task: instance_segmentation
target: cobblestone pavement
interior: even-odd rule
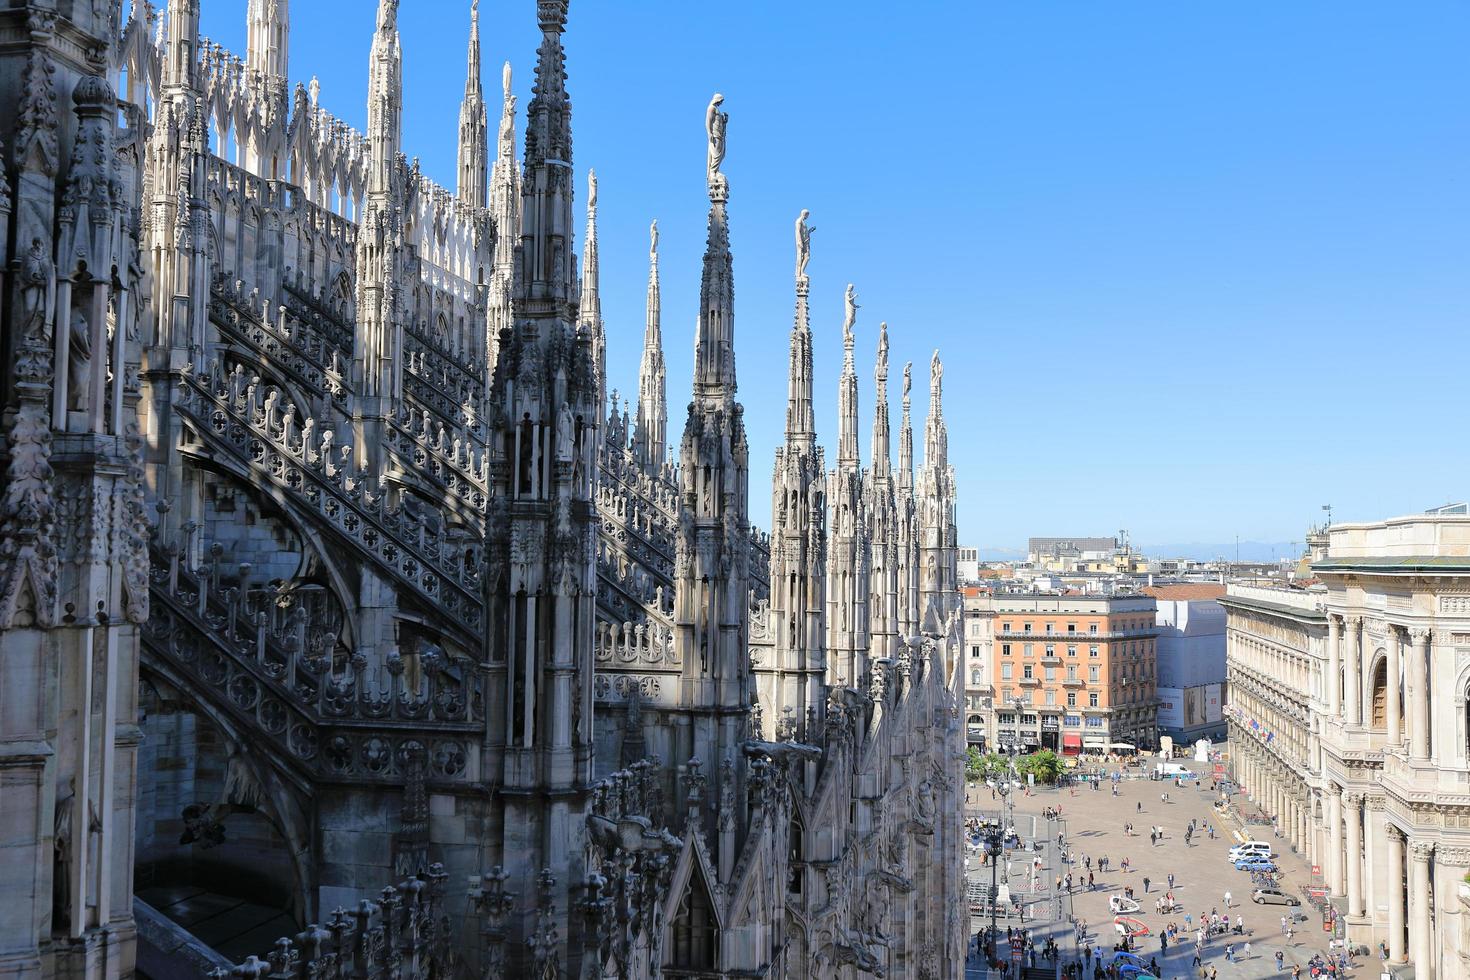
[[[1226,853],[1236,840],[1212,804],[1209,778],[1177,787],[1171,781],[1121,780],[1115,797],[1106,781],[1098,792],[1087,788],[1036,791],[1032,796],[1017,794],[1013,808],[1023,834],[1033,814],[1045,834],[1046,823],[1038,819],[1043,808],[1060,806],[1074,887],[1065,913],[1086,924],[1088,941],[1110,952],[1117,938],[1108,899],[1131,887],[1140,910],[1135,915],[1150,931],[1135,947],[1143,959],[1158,957],[1161,980],[1180,980],[1201,976],[1194,966],[1194,933],[1202,914],[1225,911],[1225,893],[1231,892],[1230,921],[1242,915],[1247,935],[1207,939],[1201,961],[1206,972],[1213,967],[1221,980],[1244,980],[1289,976],[1293,965],[1302,965],[1302,977],[1308,977],[1307,960],[1315,953],[1326,953],[1329,936],[1323,929],[1321,913],[1305,902],[1298,908],[1253,904],[1251,877],[1228,862]],[[1311,868],[1267,827],[1254,827],[1253,837],[1269,841],[1278,851],[1276,860],[1285,875],[1281,890],[1298,897],[1311,881]],[[1183,911],[1160,915],[1154,903],[1169,890],[1168,875],[1175,875],[1172,891]],[[1161,950],[1158,935],[1171,921],[1179,927],[1180,944]],[[1377,977],[1378,962],[1361,959],[1348,976]],[[1280,920],[1294,911],[1305,914],[1305,921],[1296,922],[1291,940],[1284,936]],[[995,813],[988,788],[971,795],[980,812]],[[1088,891],[1084,857],[1091,857],[1095,886]],[[1193,818],[1199,829],[1189,847],[1185,843],[1185,830]],[[1151,827],[1161,827],[1163,835],[1157,845],[1149,842]],[[1076,936],[1061,926],[1070,956]],[[1106,872],[1097,872],[1097,859],[1105,857],[1111,861]],[[1216,827],[1214,841],[1203,831],[1207,823]],[[1125,836],[1124,823],[1133,824],[1134,836]],[[1282,953],[1282,969],[1277,969],[1276,952]],[[1053,823],[1049,833],[1054,848],[1056,828]],[[1226,959],[1227,945],[1232,947],[1233,962]],[[1126,857],[1130,870],[1121,869]],[[1193,923],[1186,931],[1185,916]]]

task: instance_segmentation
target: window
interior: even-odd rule
[[[1097,707],[1099,702],[1099,695],[1095,692],[1089,693],[1089,707]]]
[[[1034,652],[1033,649],[1033,644],[1027,643],[1023,645],[1023,652],[1025,656],[1032,656]]]
[[[1103,722],[1103,718],[1094,716],[1095,717],[1087,717],[1085,720],[1086,727],[1102,727]]]
[[[1014,692],[1012,688],[1007,687],[1003,689],[1002,700],[1008,702],[1012,700],[1014,696]]]
[[[1049,634],[1053,633],[1053,624],[1047,623],[1045,626],[1045,633]]]
[[[1045,705],[1055,705],[1055,692],[1052,688],[1045,691]]]
[[[1076,673],[1077,669],[1075,665],[1068,665],[1066,669],[1066,677],[1068,681],[1076,681]]]
[[[1012,669],[1013,665],[1010,663],[1004,663],[1001,665],[1002,669],[1002,680],[1012,680]]]
[[[982,684],[981,677],[981,672],[978,670],[972,670],[971,675],[971,686],[978,687]]]
[[[1044,668],[1045,678],[1046,682],[1053,682],[1055,679],[1055,668],[1052,666],[1047,666]]]
[[[1089,625],[1089,632],[1095,635],[1098,631],[1098,627],[1095,623]]]
[[[1080,716],[1072,715],[1066,715],[1063,723],[1068,727],[1077,727],[1081,725],[1081,720]]]
[[[1011,624],[1008,622],[1002,624],[1002,632],[1006,633],[1010,633],[1012,629]]]
[[[1034,714],[1025,714],[1022,718],[1023,724],[1035,726],[1037,722],[1037,716]]]
[[[1089,656],[1095,658],[1099,656],[1099,647],[1096,645],[1089,645]]]
[[[1015,715],[1010,713],[1001,713],[998,717],[998,722],[1001,724],[1010,725],[1015,723]]]
[[[1070,634],[1076,632],[1076,623],[1067,623],[1067,632]]]
[[[1032,632],[1032,623],[1028,622],[1024,624],[1023,629],[1024,633],[1028,633],[1028,634]]]
[[[1011,656],[1011,649],[1010,644],[1002,644],[1001,650],[1002,656]]]
[[[1023,678],[1028,679],[1033,679],[1033,665],[1027,664],[1023,666]]]
[[[1052,644],[1046,644],[1044,650],[1045,657],[1055,657],[1055,646]]]
[[[1067,655],[1070,657],[1077,657],[1077,647],[1070,643],[1067,647]]]
[[[1034,693],[1032,689],[1028,688],[1023,691],[1025,703],[1029,705],[1033,702],[1033,695]],[[1031,723],[1035,723],[1033,718]]]
[[[1068,707],[1076,707],[1076,692],[1069,691],[1067,694],[1067,698],[1066,702]]]

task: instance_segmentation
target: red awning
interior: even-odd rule
[[[1075,755],[1080,754],[1082,746],[1082,740],[1080,735],[1076,734],[1063,734],[1062,739],[1062,751],[1064,755]]]

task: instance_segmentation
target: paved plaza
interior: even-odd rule
[[[1048,876],[1034,896],[1027,923],[1039,945],[1048,935],[1063,944],[1065,964],[1079,950],[1068,917],[1085,924],[1088,941],[1109,954],[1117,938],[1108,901],[1131,887],[1140,910],[1132,914],[1150,930],[1134,947],[1142,959],[1158,958],[1161,980],[1201,976],[1193,964],[1195,936],[1202,915],[1225,912],[1225,893],[1231,892],[1230,921],[1242,915],[1246,933],[1205,940],[1202,959],[1206,972],[1213,966],[1221,980],[1290,976],[1293,965],[1301,965],[1303,978],[1310,975],[1307,963],[1314,953],[1326,954],[1329,938],[1320,912],[1304,901],[1302,887],[1312,884],[1311,868],[1266,826],[1253,826],[1252,837],[1270,842],[1278,850],[1276,861],[1285,875],[1278,888],[1303,900],[1302,906],[1256,905],[1249,899],[1254,889],[1249,873],[1237,871],[1227,859],[1235,825],[1214,809],[1209,777],[1177,787],[1173,782],[1123,778],[1115,786],[1104,780],[1099,790],[1084,787],[1016,792],[1013,806],[1018,832],[1047,839],[1049,847],[1042,852]],[[993,816],[999,804],[986,787],[971,791],[971,815]],[[1062,921],[1054,924],[1056,876],[1071,870],[1074,890],[1062,896]],[[1169,874],[1174,876],[1172,891],[1183,910],[1160,915],[1155,904],[1170,889]],[[1378,976],[1379,962],[1360,957],[1348,976]],[[1013,881],[1021,880],[1032,855],[1012,852]],[[1179,926],[1178,941],[1161,950],[1159,935],[1171,922]],[[1070,863],[1064,866],[1053,852],[1061,830]],[[1290,940],[1283,932],[1281,919],[1299,913]],[[1044,808],[1061,807],[1061,823],[1040,818]],[[972,875],[989,883],[989,872],[974,857]],[[1192,818],[1199,829],[1188,846],[1185,833]],[[1086,858],[1091,858],[1094,887],[1088,889]],[[1151,845],[1150,831],[1161,827],[1162,839]],[[1204,830],[1208,823],[1216,828],[1213,841]],[[1100,857],[1109,861],[1106,871],[1097,870]],[[979,918],[972,920],[972,933],[984,926]],[[1125,836],[1125,824],[1133,824],[1133,836]],[[1232,946],[1233,961],[1226,959],[1227,945]],[[1277,967],[1276,952],[1282,953],[1282,969]]]

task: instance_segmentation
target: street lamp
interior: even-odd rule
[[[998,865],[1003,853],[1005,838],[1005,832],[999,820],[984,820],[980,825],[981,843],[983,852],[991,862],[992,872],[992,881],[989,892],[990,922],[986,940],[986,954],[990,961],[995,961],[995,942],[997,934],[998,892]]]

